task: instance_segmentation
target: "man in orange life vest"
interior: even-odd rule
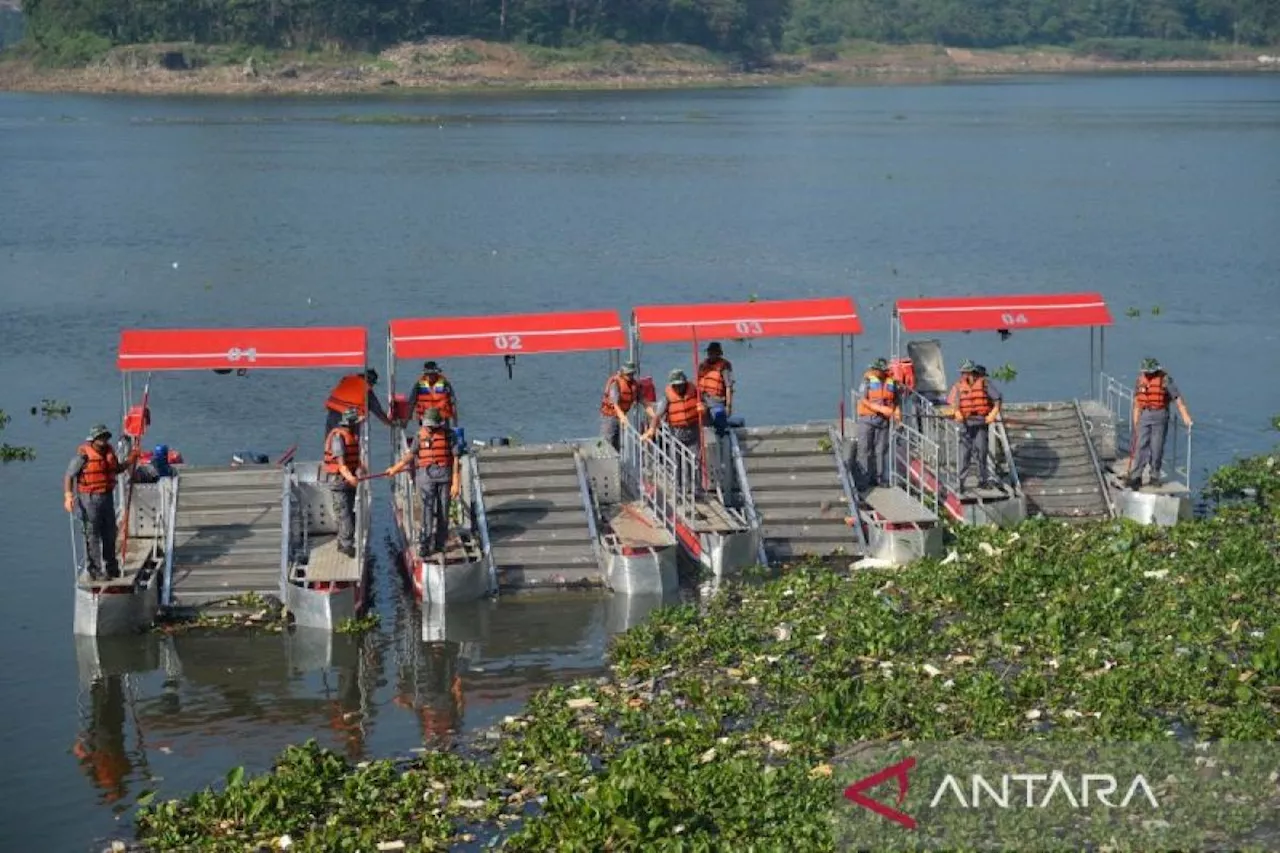
[[[665,418],[675,439],[693,452],[696,468],[699,462],[701,419],[706,410],[695,387],[689,383],[686,374],[681,370],[677,369],[670,372],[668,385],[663,396],[658,402],[649,427],[643,435],[643,440],[652,440],[661,421]],[[683,464],[676,469],[679,482],[682,486],[685,469]],[[700,476],[695,482],[695,492],[700,490]]]
[[[453,387],[447,377],[443,374],[435,361],[425,361],[424,371],[413,388],[408,399],[409,408],[421,422],[428,409],[434,408],[438,410],[440,417],[450,425],[456,427],[458,420],[458,411],[456,397]]]
[[[946,403],[953,408],[953,418],[960,424],[960,437],[962,462],[958,478],[960,490],[964,491],[964,481],[976,455],[980,488],[995,488],[999,485],[990,478],[988,472],[989,426],[1000,417],[1002,397],[999,391],[986,376],[986,369],[967,360],[961,366],[961,379],[951,388]]]
[[[620,368],[618,372],[610,376],[606,382],[600,407],[601,421],[601,435],[616,450],[620,450],[621,423],[627,418],[629,412],[639,399],[639,385],[635,378],[637,368],[633,362],[626,362]],[[652,408],[646,404],[644,409],[652,416]]]
[[[706,359],[699,364],[697,372],[697,382],[702,401],[712,415],[711,424],[716,430],[717,435],[724,436],[728,428],[728,418],[732,415],[734,382],[732,365],[723,355],[722,346],[717,342],[710,342],[706,349]]]
[[[370,412],[384,424],[390,426],[391,422],[373,390],[378,381],[378,373],[372,368],[368,368],[363,374],[355,373],[343,376],[331,391],[325,405],[327,412],[325,431],[327,436],[338,425],[343,413],[352,408],[356,409],[361,417]]]
[[[323,467],[331,493],[334,513],[338,523],[338,550],[345,555],[355,557],[355,503],[359,478],[363,471],[361,452],[361,439],[358,427],[362,419],[360,411],[353,407],[348,409],[341,415],[338,425],[329,432],[325,442]]]
[[[1142,373],[1135,388],[1131,427],[1137,437],[1137,454],[1127,482],[1128,488],[1135,489],[1141,487],[1143,470],[1149,466],[1149,480],[1152,485],[1160,485],[1165,442],[1169,419],[1169,408],[1172,402],[1176,404],[1185,426],[1190,429],[1193,422],[1176,385],[1155,358],[1145,358],[1142,364]]]
[[[86,569],[91,579],[114,578],[121,576],[116,549],[117,521],[114,500],[114,491],[119,474],[136,461],[137,451],[131,448],[125,463],[121,463],[110,442],[112,434],[104,424],[95,425],[69,464],[64,479],[64,509],[69,513],[77,510],[81,520],[86,542]]]
[[[385,471],[391,477],[413,464],[415,468],[415,481],[423,502],[423,517],[419,532],[418,555],[424,559],[431,553],[444,553],[448,543],[450,501],[458,496],[460,488],[460,462],[455,448],[453,431],[444,422],[439,409],[431,408],[424,413],[421,427],[404,456]]]
[[[879,357],[869,367],[857,392],[857,437],[856,442],[858,470],[861,480],[858,485],[860,490],[889,485],[885,464],[888,447],[890,420],[901,421],[899,394],[900,390],[894,378],[888,375],[888,365],[885,359]]]

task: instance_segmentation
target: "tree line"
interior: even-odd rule
[[[1280,43],[1280,2],[1276,0],[24,0],[30,38],[40,47],[68,37],[91,35],[117,44],[175,41],[298,49],[335,48],[369,50],[433,36],[463,36],[568,47],[610,38],[619,42],[685,43],[743,55],[766,56],[779,47],[792,51],[854,39],[891,43],[933,43],[965,47],[1075,43],[1087,39],[1148,38],[1170,40],[1195,39],[1247,44]]]

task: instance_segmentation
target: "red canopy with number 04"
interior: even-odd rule
[[[847,297],[815,299],[649,306],[634,308],[634,323],[640,342],[648,344],[691,341],[695,336],[701,339],[723,338],[727,339],[861,334],[862,326],[852,299]]]
[[[528,354],[625,349],[626,345],[625,333],[617,312],[595,311],[462,317],[446,317],[392,320],[390,324],[390,344],[394,358],[416,358],[521,355]]]
[[[359,327],[312,327],[308,328],[203,329],[125,330],[121,333],[117,362],[120,371],[169,371],[244,368],[252,369],[365,368],[367,352],[367,330]]]
[[[1110,326],[1113,321],[1107,306],[1100,293],[1053,294],[966,297],[898,300],[894,308],[902,328],[907,334],[951,332]]]

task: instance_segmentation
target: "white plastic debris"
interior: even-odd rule
[[[289,834],[285,834],[276,839],[276,847],[281,850],[289,850],[293,845],[293,841]]]
[[[1040,719],[1042,715],[1042,711],[1038,709],[1033,709],[1026,712],[1024,716],[1028,720],[1035,720]]]
[[[926,663],[922,667],[924,672],[931,677],[935,677],[941,674],[941,670],[931,664]]]
[[[1168,569],[1161,569],[1159,570],[1154,570],[1144,571],[1143,576],[1149,579],[1163,579],[1168,575],[1169,571]]]
[[[959,555],[957,550],[952,549],[940,563],[940,565],[948,565],[957,562],[959,559]]]

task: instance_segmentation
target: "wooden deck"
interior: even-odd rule
[[[889,523],[898,524],[929,524],[936,523],[937,517],[917,501],[898,488],[883,488],[879,487],[869,490],[864,497],[864,502]]]
[[[722,504],[704,499],[697,499],[695,503],[695,511],[697,516],[692,523],[693,528],[700,532],[723,533],[732,533],[744,530],[748,527],[744,522],[734,518]]]
[[[77,584],[80,588],[97,590],[116,589],[135,586],[140,571],[159,558],[158,542],[152,538],[144,539],[130,538],[128,561],[121,564],[121,576],[110,580],[92,580],[86,572],[77,574]]]
[[[666,531],[650,523],[644,511],[638,503],[609,508],[607,520],[609,527],[622,545],[634,547],[662,547],[671,545],[675,542]]]
[[[294,567],[293,573],[296,580],[311,582],[357,582],[360,578],[359,564],[355,557],[349,557],[339,552],[336,537],[314,537],[309,541],[308,564]]]

